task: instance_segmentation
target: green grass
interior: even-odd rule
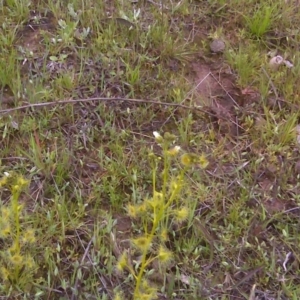
[[[299,146],[295,129],[299,122],[300,89],[299,84],[299,12],[295,1],[203,1],[199,0],[167,1],[113,1],[77,0],[69,4],[61,1],[5,1],[0,10],[0,214],[0,295],[8,299],[219,299],[298,299],[300,295],[299,282]],[[281,65],[276,71],[270,67],[270,53],[281,56],[293,64],[292,69]],[[210,41],[219,38],[227,44],[224,53],[212,54],[209,50]],[[158,132],[164,137],[163,141],[153,137],[153,132]],[[199,107],[199,99],[207,105]]]

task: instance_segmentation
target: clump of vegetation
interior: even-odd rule
[[[30,299],[106,299],[159,298],[182,300],[213,299],[299,299],[299,246],[300,108],[299,1],[216,0],[112,1],[97,0],[51,1],[3,1],[0,10],[0,174],[1,181],[0,294],[11,298]],[[154,144],[152,132],[170,132],[164,136],[157,135]]]
[[[268,32],[272,27],[276,21],[276,18],[278,18],[279,11],[279,7],[277,4],[271,3],[265,3],[256,6],[254,11],[251,16],[249,16],[245,17],[246,21],[246,23],[252,35],[258,38],[260,38]]]
[[[158,262],[160,272],[164,272],[166,267],[173,257],[172,250],[168,249],[166,243],[169,239],[169,234],[174,224],[182,224],[189,216],[189,207],[185,201],[181,199],[181,191],[186,183],[184,179],[186,171],[194,165],[198,165],[203,168],[207,166],[208,162],[203,155],[201,156],[186,153],[181,155],[181,162],[182,168],[179,170],[177,175],[172,172],[174,160],[179,154],[181,147],[172,145],[177,138],[173,135],[166,132],[163,137],[158,132],[154,132],[156,141],[162,148],[162,157],[156,155],[151,151],[150,158],[152,162],[152,175],[153,193],[152,197],[144,199],[141,203],[128,204],[127,211],[129,216],[142,225],[140,236],[136,237],[131,240],[133,245],[142,254],[136,266],[130,260],[126,251],[121,255],[117,264],[117,269],[120,271],[128,270],[133,277],[135,284],[133,299],[157,299],[157,287],[151,286],[147,279],[147,270],[154,261]],[[161,161],[164,169],[160,170],[159,165]]]
[[[11,194],[10,200],[8,204],[1,204],[0,237],[4,243],[4,247],[1,247],[0,255],[1,267],[1,274],[4,285],[1,286],[2,293],[8,294],[11,284],[14,288],[24,290],[29,289],[34,280],[34,276],[37,270],[36,263],[32,255],[35,243],[36,243],[35,230],[24,222],[25,216],[23,206],[19,201],[21,193],[28,185],[28,181],[21,175],[7,173],[0,181],[0,188],[6,188]]]

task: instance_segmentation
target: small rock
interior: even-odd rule
[[[283,64],[284,60],[282,56],[278,55],[273,57],[272,57],[269,62],[269,67],[270,69],[275,71],[278,70],[279,66]]]
[[[219,39],[216,39],[212,41],[210,45],[210,48],[213,53],[220,53],[224,51],[225,49],[225,45],[224,41],[223,41]]]
[[[272,71],[273,70],[277,71],[280,65],[284,65],[288,68],[292,68],[294,65],[289,61],[284,59],[282,56],[278,55],[273,57],[272,57],[269,62],[269,67]]]

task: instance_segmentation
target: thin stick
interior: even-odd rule
[[[161,102],[153,100],[141,99],[124,98],[118,97],[114,98],[100,97],[93,97],[95,98],[76,99],[72,99],[57,101],[37,103],[25,105],[13,108],[6,109],[0,110],[0,115],[2,115],[10,113],[16,111],[25,110],[31,108],[40,108],[52,106],[62,105],[69,104],[82,103],[96,101],[101,101],[105,102],[112,101],[121,101],[137,103],[153,104],[157,105],[168,106],[178,107],[186,109],[194,109],[210,115],[215,116],[214,115],[205,110],[195,106],[190,106],[174,103]]]

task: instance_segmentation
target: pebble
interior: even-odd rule
[[[225,45],[224,41],[223,41],[219,39],[216,39],[212,41],[210,45],[210,48],[213,53],[220,53],[224,51],[225,49]]]

